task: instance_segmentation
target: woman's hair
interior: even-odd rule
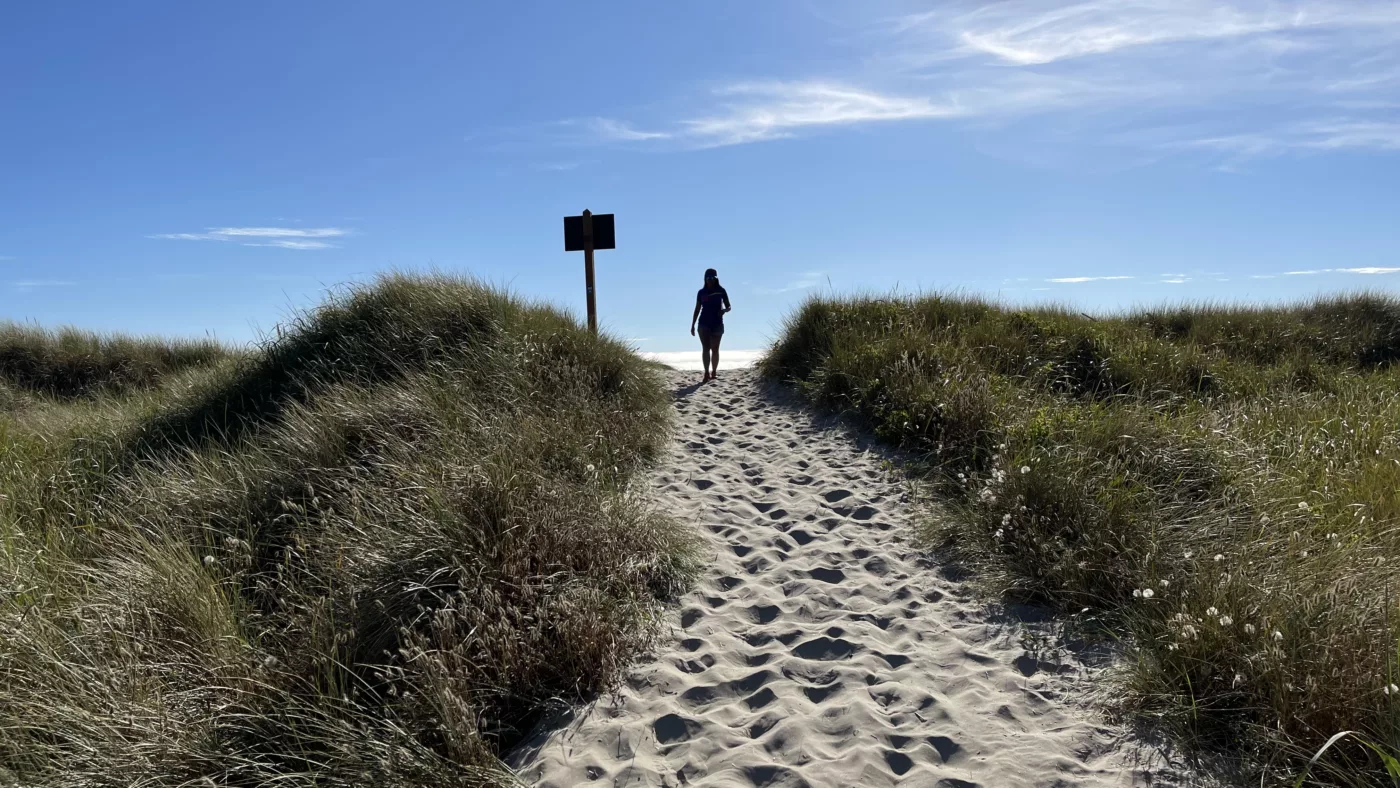
[[[708,286],[710,280],[713,280],[716,288],[721,286],[717,276],[716,270],[712,268],[705,270],[704,277],[706,281],[706,286]]]

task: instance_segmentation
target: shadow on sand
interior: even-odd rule
[[[678,386],[674,391],[674,397],[677,399],[682,399],[691,395],[704,386],[706,382],[702,380],[698,380],[691,383]]]

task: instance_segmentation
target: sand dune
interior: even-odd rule
[[[1020,647],[1016,626],[994,618],[953,568],[937,566],[910,544],[913,517],[900,484],[883,472],[880,459],[837,430],[827,429],[760,382],[752,371],[741,371],[696,389],[694,374],[676,373],[680,425],[673,453],[654,473],[658,502],[702,531],[712,557],[703,578],[674,612],[674,637],[632,673],[615,698],[605,698],[529,740],[509,760],[523,778],[536,786],[931,786],[948,787],[1178,785],[1188,781],[1154,764],[1153,752],[1121,743],[1119,732],[1073,701],[1086,680],[1085,668],[1070,661],[1044,662]]]

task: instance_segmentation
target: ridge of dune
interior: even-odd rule
[[[1072,658],[1047,662],[1021,647],[1016,623],[997,618],[967,587],[959,570],[933,562],[911,543],[914,514],[903,486],[884,469],[881,458],[791,403],[753,371],[744,369],[699,386],[693,373],[671,373],[677,392],[678,427],[671,453],[652,473],[658,503],[702,532],[708,560],[702,577],[673,612],[674,634],[659,645],[652,660],[635,667],[615,696],[600,699],[530,738],[507,759],[525,781],[541,788],[580,786],[902,786],[973,787],[1187,785],[1185,773],[1069,697],[1088,669]]]

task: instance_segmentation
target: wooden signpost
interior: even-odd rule
[[[565,251],[583,251],[585,255],[585,272],[587,295],[588,324],[591,331],[597,334],[597,322],[595,292],[593,253],[595,249],[615,249],[615,227],[613,214],[594,215],[588,210],[584,210],[581,216],[564,217]]]

